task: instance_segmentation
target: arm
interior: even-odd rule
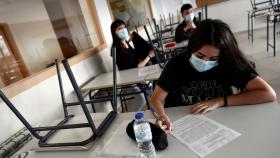
[[[245,87],[246,91],[239,94],[233,95],[227,97],[228,106],[246,105],[251,104],[256,104],[274,101],[276,100],[276,96],[275,92],[269,84],[260,77],[258,76],[253,79],[249,81]],[[196,114],[202,114],[222,106],[224,105],[224,102],[223,97],[218,97],[220,98],[217,98],[195,104],[191,109],[191,113]]]
[[[152,50],[150,51],[149,52],[146,58],[138,63],[137,67],[140,68],[144,67],[151,59],[152,58],[155,56],[154,51]]]
[[[197,28],[196,27],[196,25],[192,22],[191,22],[187,24],[183,23],[179,25],[176,29],[175,36],[175,40],[178,44],[179,43],[187,39],[191,36],[192,30],[193,29]]]
[[[151,108],[157,113],[158,117],[157,120],[158,118],[161,122],[163,124],[161,125],[167,127],[164,129],[168,134],[171,130],[172,126],[171,122],[169,118],[166,114],[164,110],[164,101],[168,93],[160,87],[158,86],[156,86],[154,91],[152,95],[149,103],[150,103]]]

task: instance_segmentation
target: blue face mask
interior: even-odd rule
[[[186,15],[185,20],[187,23],[190,22],[192,22],[194,18],[194,14],[192,13],[188,13],[190,14]]]
[[[128,31],[126,28],[122,28],[124,29],[119,30],[118,34],[117,34],[120,39],[122,40],[126,40],[128,37],[129,36]]]
[[[216,66],[218,65],[218,61],[206,61],[199,58],[194,55],[192,55],[189,61],[198,72],[204,72],[211,69]]]

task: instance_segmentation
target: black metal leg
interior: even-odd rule
[[[267,51],[269,51],[269,15],[267,15]]]
[[[275,58],[276,52],[276,37],[275,33],[276,27],[277,16],[274,16],[273,23],[273,54]]]
[[[248,18],[247,16],[248,20],[248,32],[247,30],[248,34],[248,41],[250,38],[250,11],[248,11]]]
[[[92,100],[94,99],[92,98],[94,98],[92,94],[93,90],[90,90],[89,95],[89,99]],[[96,110],[93,102],[92,101],[91,105],[93,112],[96,113]]]
[[[254,18],[255,14],[256,13],[252,12],[251,17],[251,40],[253,44],[254,36],[254,29],[253,31],[254,28],[253,24],[254,26],[253,22],[254,24]]]

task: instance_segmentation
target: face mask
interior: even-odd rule
[[[188,13],[190,14],[186,15],[185,20],[187,22],[192,22],[194,18],[194,14],[192,13]]]
[[[204,72],[211,69],[216,66],[218,65],[218,61],[205,61],[199,58],[194,55],[192,55],[189,61],[198,72]]]
[[[127,30],[128,29],[124,28],[120,30],[117,35],[118,35],[118,37],[122,40],[126,40],[127,39],[129,35]]]

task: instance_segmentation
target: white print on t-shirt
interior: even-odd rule
[[[186,103],[187,104],[194,104],[201,101],[208,100],[214,98],[218,96],[223,96],[224,92],[223,87],[222,85],[217,85],[217,84],[216,80],[212,80],[208,81],[194,81],[190,82],[189,86],[185,87],[182,87],[182,92],[181,94],[182,98],[182,102]]]

